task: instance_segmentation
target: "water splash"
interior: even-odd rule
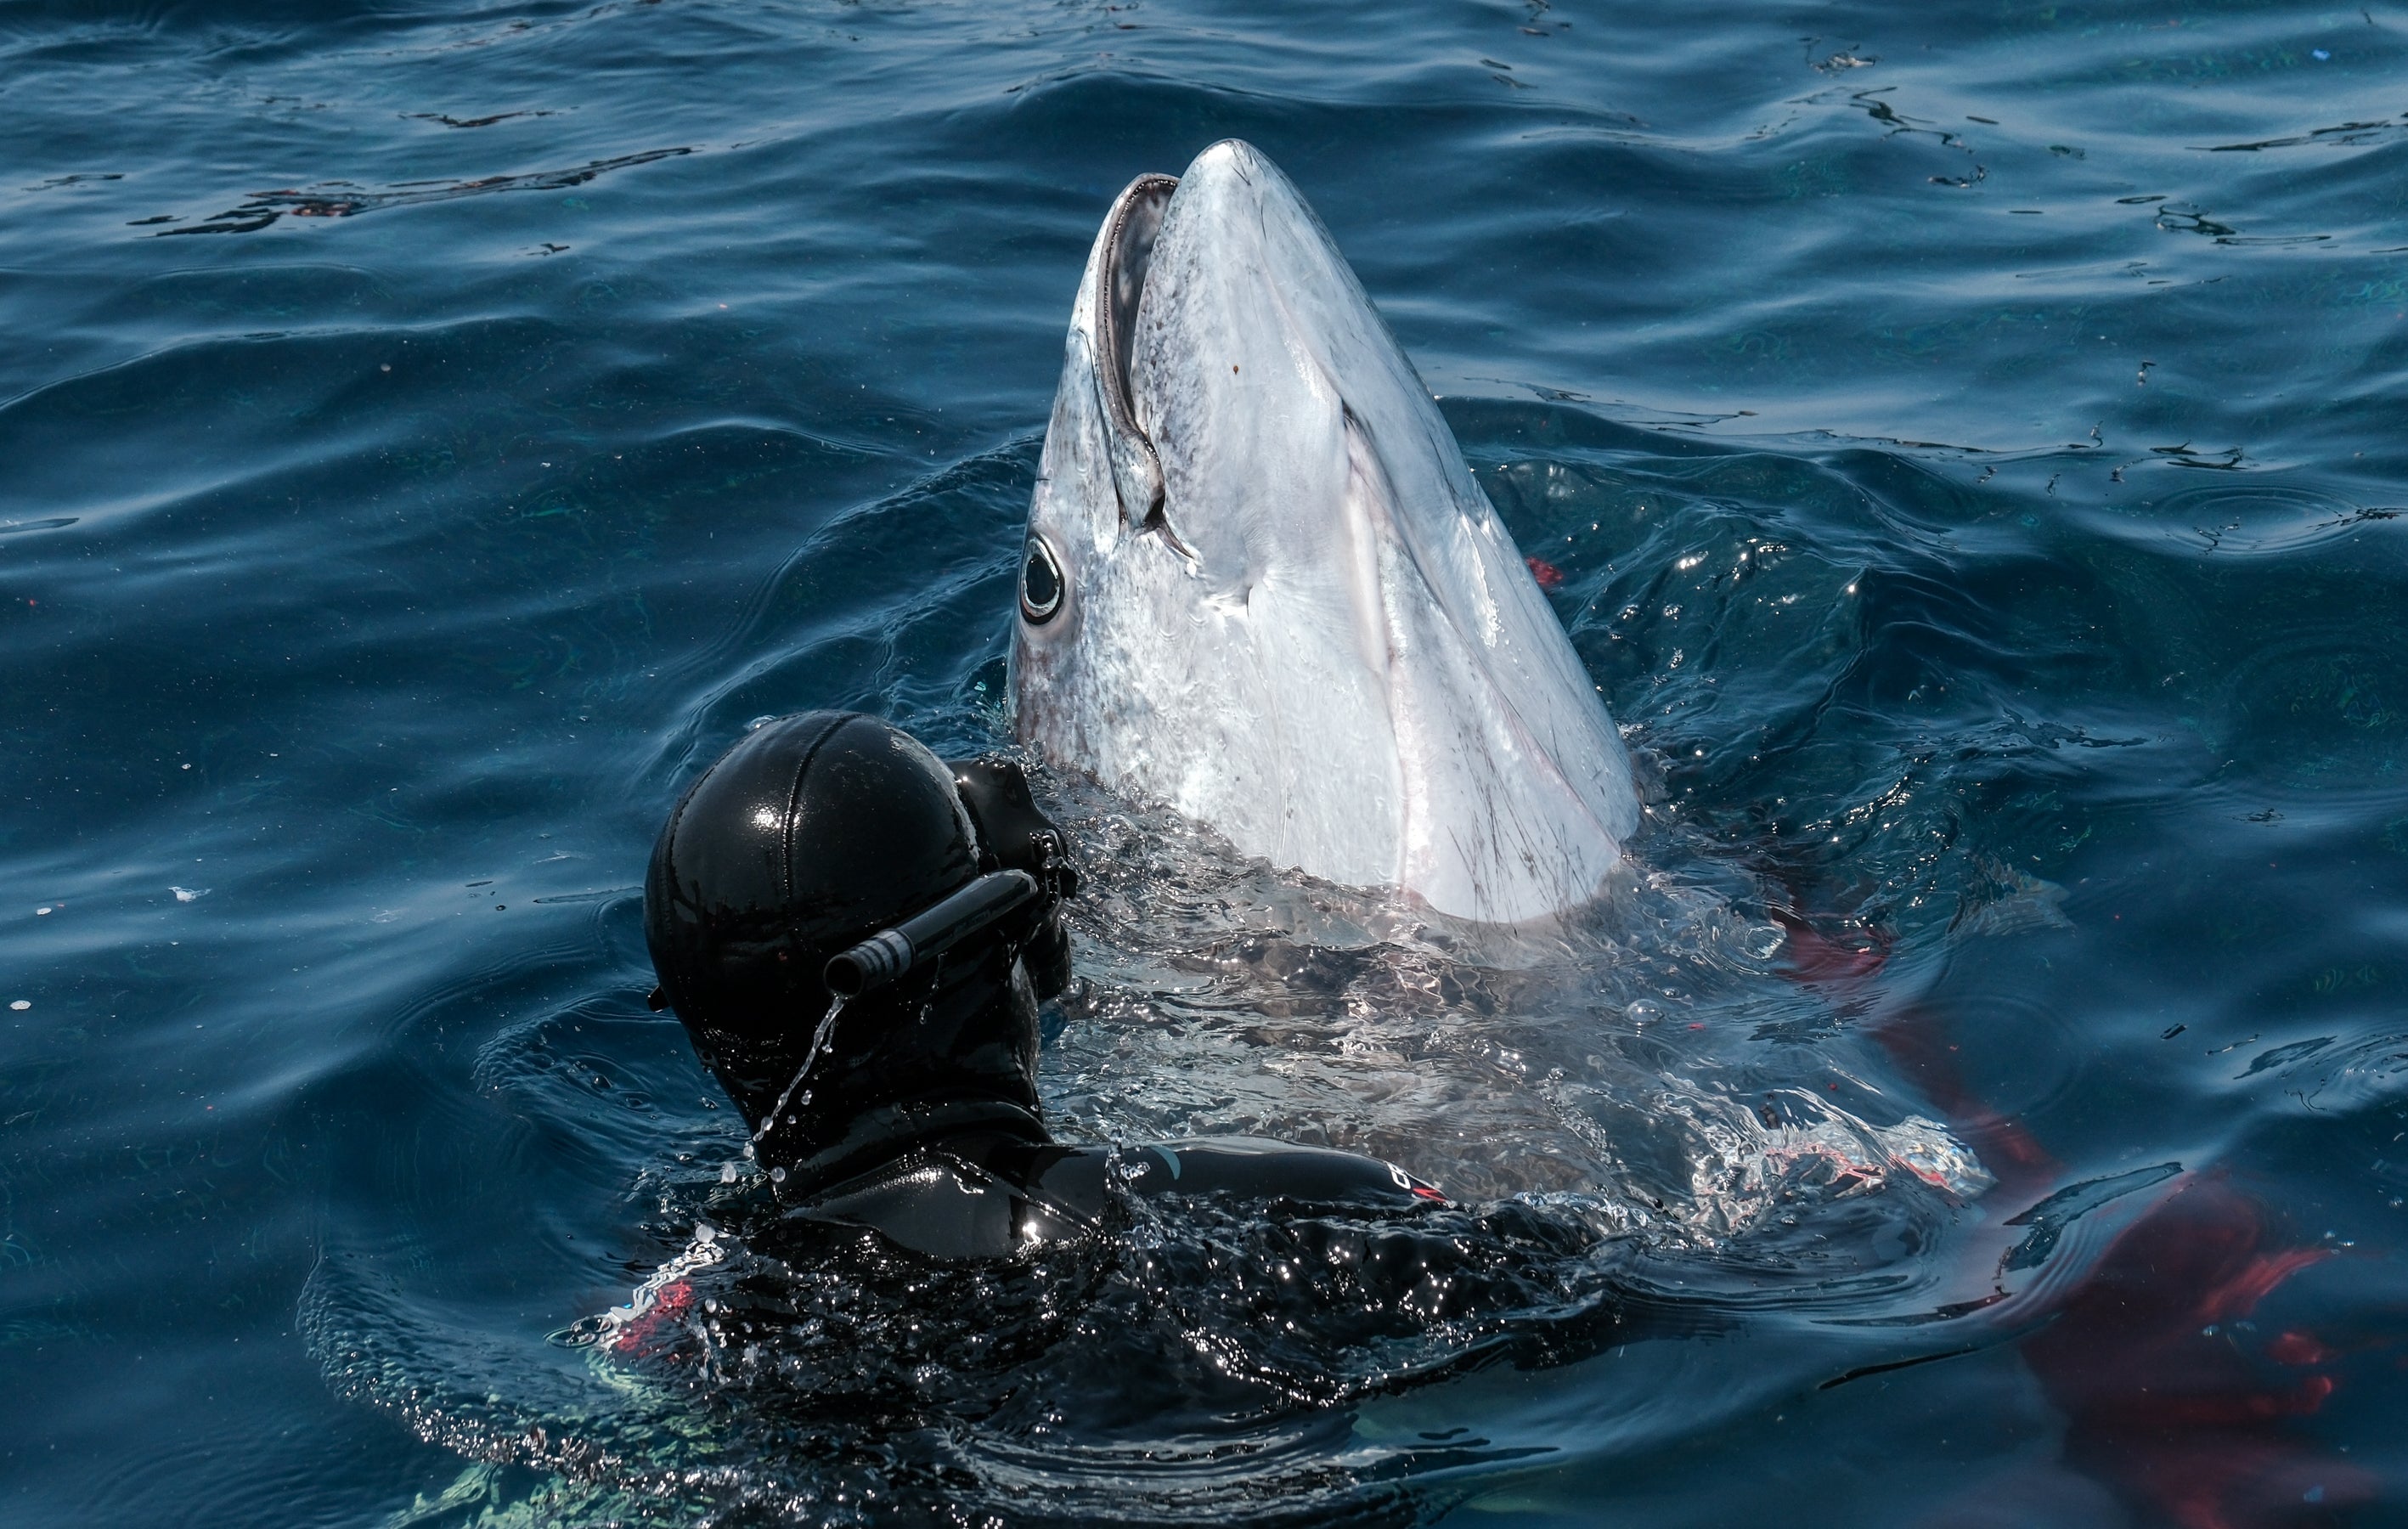
[[[798,1107],[810,1105],[812,1093],[804,1089],[797,1098],[796,1092],[814,1068],[832,1036],[833,1026],[847,1004],[843,994],[832,994],[831,1002],[815,1029],[803,1060],[793,1078],[743,1146],[741,1156],[746,1162],[756,1161],[758,1147],[792,1105]],[[782,1181],[783,1170],[773,1170],[773,1176]]]

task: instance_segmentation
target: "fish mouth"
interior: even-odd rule
[[[1138,315],[1157,239],[1179,179],[1152,172],[1136,178],[1120,194],[1108,216],[1096,304],[1096,373],[1107,429],[1109,460],[1123,522],[1133,529],[1161,531],[1175,544],[1164,517],[1164,478],[1154,444],[1138,422],[1132,393],[1131,371]]]

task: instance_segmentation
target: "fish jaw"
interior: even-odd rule
[[[1100,231],[1077,298],[1028,531],[1060,570],[1060,609],[1017,622],[1011,672],[1017,736],[1040,757],[1208,823],[1243,852],[1335,882],[1398,889],[1434,911],[1469,922],[1520,922],[1562,911],[1592,898],[1639,818],[1627,753],[1552,610],[1472,476],[1426,389],[1301,195],[1265,157],[1234,139],[1207,149],[1170,192],[1138,267],[1133,326],[1127,309],[1132,251],[1114,242],[1135,183]],[[1139,436],[1161,488],[1137,471]],[[1127,342],[1125,371],[1109,336]]]

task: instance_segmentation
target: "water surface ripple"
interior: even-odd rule
[[[7,0],[0,5],[0,1518],[27,1524],[1067,1522],[2237,1525],[2401,1520],[2408,1165],[2408,8],[2233,4],[1218,5]],[[1097,869],[1077,929],[1085,984],[1050,1019],[1043,1086],[1061,1129],[1089,1140],[1253,1130],[1376,1150],[1449,1185],[1458,1206],[1406,1222],[1133,1207],[1097,1245],[998,1268],[943,1269],[779,1231],[735,1158],[742,1132],[672,1022],[648,1012],[638,880],[666,806],[754,717],[816,706],[874,709],[953,751],[996,744],[1015,547],[1080,264],[1111,195],[1227,135],[1258,143],[1307,193],[1426,378],[1634,747],[1651,809],[1627,872],[1565,937],[1474,951],[1370,900],[1235,862],[1207,834],[1072,779],[1044,783]]]

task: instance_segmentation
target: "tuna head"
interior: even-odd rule
[[[1243,852],[1335,882],[1399,889],[1440,914],[1508,923],[1562,911],[1593,896],[1639,817],[1626,750],[1544,597],[1465,463],[1431,397],[1297,188],[1254,149],[1228,140],[1204,150],[1181,179],[1141,176],[1117,199],[1094,245],[1076,301],[1025,545],[1011,680],[1019,738],[1042,757],[1132,796],[1165,803],[1221,832]]]

